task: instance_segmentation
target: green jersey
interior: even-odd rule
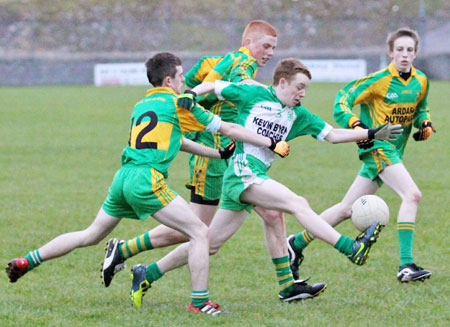
[[[299,136],[306,135],[311,135],[322,142],[332,129],[332,127],[316,115],[308,111],[305,107],[301,106],[291,107],[283,105],[276,95],[275,90],[271,87],[266,88],[262,86],[230,83],[222,81],[215,81],[215,92],[219,97],[219,99],[225,99],[231,101],[237,105],[239,112],[236,123],[261,135],[287,141]],[[270,149],[242,142],[236,142],[235,157],[244,154],[248,159],[261,161],[268,169],[275,158],[275,154]]]
[[[386,123],[401,124],[404,130],[402,134],[394,141],[384,141],[374,140],[374,147],[367,149],[358,149],[360,156],[376,148],[384,148],[397,149],[401,158],[413,125],[419,129],[424,120],[430,119],[427,98],[429,87],[428,79],[422,72],[411,66],[411,76],[406,80],[401,78],[393,62],[387,68],[369,75],[364,78],[351,82],[337,93],[334,109],[334,117],[337,123],[344,127],[350,128],[358,118],[352,111],[353,106],[360,104],[361,109],[360,120],[369,128],[376,127]]]
[[[168,168],[180,149],[184,132],[193,131],[200,131],[207,130],[212,133],[217,132],[220,127],[221,119],[197,105],[191,111],[177,107],[177,96],[171,88],[163,87],[157,87],[147,91],[146,97],[135,105],[131,118],[130,136],[128,146],[123,150],[122,157],[122,166],[129,165],[146,165],[154,168],[167,177]]]
[[[240,48],[239,51],[228,52],[224,57],[213,56],[207,57],[202,57],[197,63],[185,76],[185,84],[192,88],[203,82],[213,82],[216,80],[221,80],[231,82],[239,82],[246,79],[253,79],[256,74],[258,66],[255,58],[253,58],[250,52],[247,48]],[[221,117],[222,120],[234,123],[237,115],[237,109],[235,104],[229,101],[219,100],[215,94],[209,94],[204,97],[199,99],[200,104],[213,113]],[[197,133],[194,141],[216,148],[226,147],[229,144],[230,140],[219,133],[212,135],[209,133]]]

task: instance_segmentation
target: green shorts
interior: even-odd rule
[[[232,158],[227,170],[225,171],[220,208],[230,210],[240,211],[245,210],[251,212],[254,206],[254,205],[242,202],[240,198],[243,191],[253,184],[261,184],[264,180],[271,179],[267,174],[268,169],[262,162],[250,155],[238,154]]]
[[[217,200],[221,199],[222,190],[223,176],[228,164],[228,160],[209,158],[207,158],[191,154],[189,158],[190,180],[186,185],[186,187],[193,190],[195,194],[208,201]]]
[[[361,155],[361,160],[364,162],[358,174],[363,177],[365,177],[377,182],[380,187],[383,184],[381,180],[378,175],[383,171],[385,167],[402,162],[399,152],[395,149],[383,148],[377,148]]]
[[[107,197],[103,205],[103,210],[108,214],[114,217],[121,218],[130,218],[143,220],[168,205],[178,194],[173,191],[166,185],[163,174],[153,168],[146,166],[125,166],[118,170],[115,175]]]

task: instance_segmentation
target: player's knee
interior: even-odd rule
[[[279,211],[273,210],[266,210],[261,216],[263,219],[265,224],[266,224],[270,225],[279,223],[280,221],[284,221],[283,213]]]
[[[407,193],[404,199],[405,200],[414,204],[417,205],[419,204],[422,198],[422,194],[419,189],[415,189]]]
[[[204,223],[200,222],[194,226],[191,226],[190,237],[192,239],[200,240],[206,242],[209,240],[209,229]]]
[[[218,253],[221,247],[221,245],[219,244],[210,244],[209,251],[209,256],[214,255]]]
[[[97,245],[104,237],[102,234],[92,230],[93,229],[88,228],[88,229],[82,231],[80,237],[81,235],[82,242],[82,246],[90,246]]]
[[[337,215],[343,219],[345,219],[351,217],[351,212],[352,214],[351,208],[352,204],[342,202],[338,204],[338,206]]]
[[[291,209],[289,213],[291,214],[305,212],[311,210],[311,209],[307,200],[303,197],[296,195],[291,199],[291,206],[290,204]]]

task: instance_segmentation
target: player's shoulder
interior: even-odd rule
[[[308,116],[315,115],[314,113],[313,113],[304,106],[302,105],[300,105],[292,108],[296,116],[296,118],[304,118]]]
[[[415,73],[419,76],[423,78],[428,79],[427,75],[425,73],[418,69],[414,67]]]

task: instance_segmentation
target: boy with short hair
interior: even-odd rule
[[[356,178],[341,202],[324,211],[320,216],[333,226],[350,217],[352,204],[362,195],[374,194],[384,183],[401,197],[402,201],[398,214],[397,223],[398,240],[400,252],[400,265],[398,269],[397,277],[400,282],[422,281],[431,276],[432,272],[416,265],[413,260],[412,249],[416,215],[421,196],[420,191],[402,162],[403,153],[413,125],[420,130],[413,134],[414,141],[426,141],[434,130],[430,117],[427,101],[429,83],[425,74],[412,65],[418,50],[419,36],[416,31],[409,28],[401,28],[389,34],[387,39],[388,53],[392,60],[389,67],[348,84],[337,93],[334,110],[334,118],[341,126],[357,130],[365,129],[385,123],[401,124],[404,131],[395,141],[358,141],[358,151],[362,166]],[[313,235],[305,231],[288,237],[288,244],[291,268],[296,278],[300,277],[298,267],[303,259],[303,251],[313,239]],[[358,104],[362,105],[360,117],[353,113],[352,108]]]
[[[317,215],[309,206],[306,199],[297,195],[283,185],[271,179],[266,173],[275,157],[263,148],[243,142],[236,142],[236,149],[224,176],[222,201],[210,227],[210,253],[214,254],[239,228],[255,205],[267,209],[275,210],[291,214],[307,229],[348,257],[354,264],[363,265],[367,259],[370,248],[375,242],[381,229],[381,224],[374,223],[354,240],[340,234]],[[306,89],[310,82],[311,75],[307,67],[297,60],[291,58],[280,61],[275,70],[273,87],[230,83],[225,81],[205,82],[192,89],[192,96],[179,99],[179,106],[191,109],[197,92],[203,94],[214,91],[220,99],[226,99],[236,104],[239,111],[237,123],[255,132],[282,140],[289,140],[302,135],[311,135],[321,141],[326,140],[333,143],[348,142],[364,139],[393,139],[402,131],[399,125],[391,126],[386,124],[373,129],[352,131],[333,128],[301,105],[301,100],[306,94]],[[324,289],[324,285],[313,285],[319,290],[310,290],[306,292],[302,282],[294,282],[289,267],[288,255],[271,258],[275,266],[279,284],[279,300],[287,302],[318,295]],[[163,274],[186,263],[188,244],[185,243],[155,263],[148,266],[136,265],[142,269],[149,270],[157,268],[158,274],[147,277],[134,275],[132,290],[135,298],[142,298],[143,293],[134,291],[140,283],[151,283],[162,277]],[[284,221],[277,222],[284,225]]]
[[[38,249],[30,252],[24,258],[12,259],[5,268],[10,282],[14,283],[27,272],[37,267],[44,261],[62,256],[77,248],[96,244],[111,232],[124,217],[143,220],[151,215],[159,222],[187,235],[190,241],[188,259],[191,276],[192,294],[191,306],[200,312],[215,315],[220,314],[218,307],[209,301],[208,282],[209,261],[208,228],[192,211],[187,203],[165,184],[168,173],[168,168],[180,149],[187,146],[191,150],[199,154],[220,157],[219,151],[205,147],[188,140],[182,142],[183,132],[207,130],[213,133],[219,131],[232,138],[246,140],[263,147],[269,147],[284,157],[288,152],[288,146],[283,141],[279,142],[253,133],[238,125],[226,122],[199,106],[195,106],[189,111],[177,106],[178,95],[184,82],[183,70],[180,59],[170,53],[158,53],[146,62],[148,80],[156,87],[147,91],[146,97],[136,104],[132,113],[129,141],[122,154],[122,166],[115,175],[107,197],[92,224],[86,230],[60,235]],[[140,307],[140,301],[134,304]]]

